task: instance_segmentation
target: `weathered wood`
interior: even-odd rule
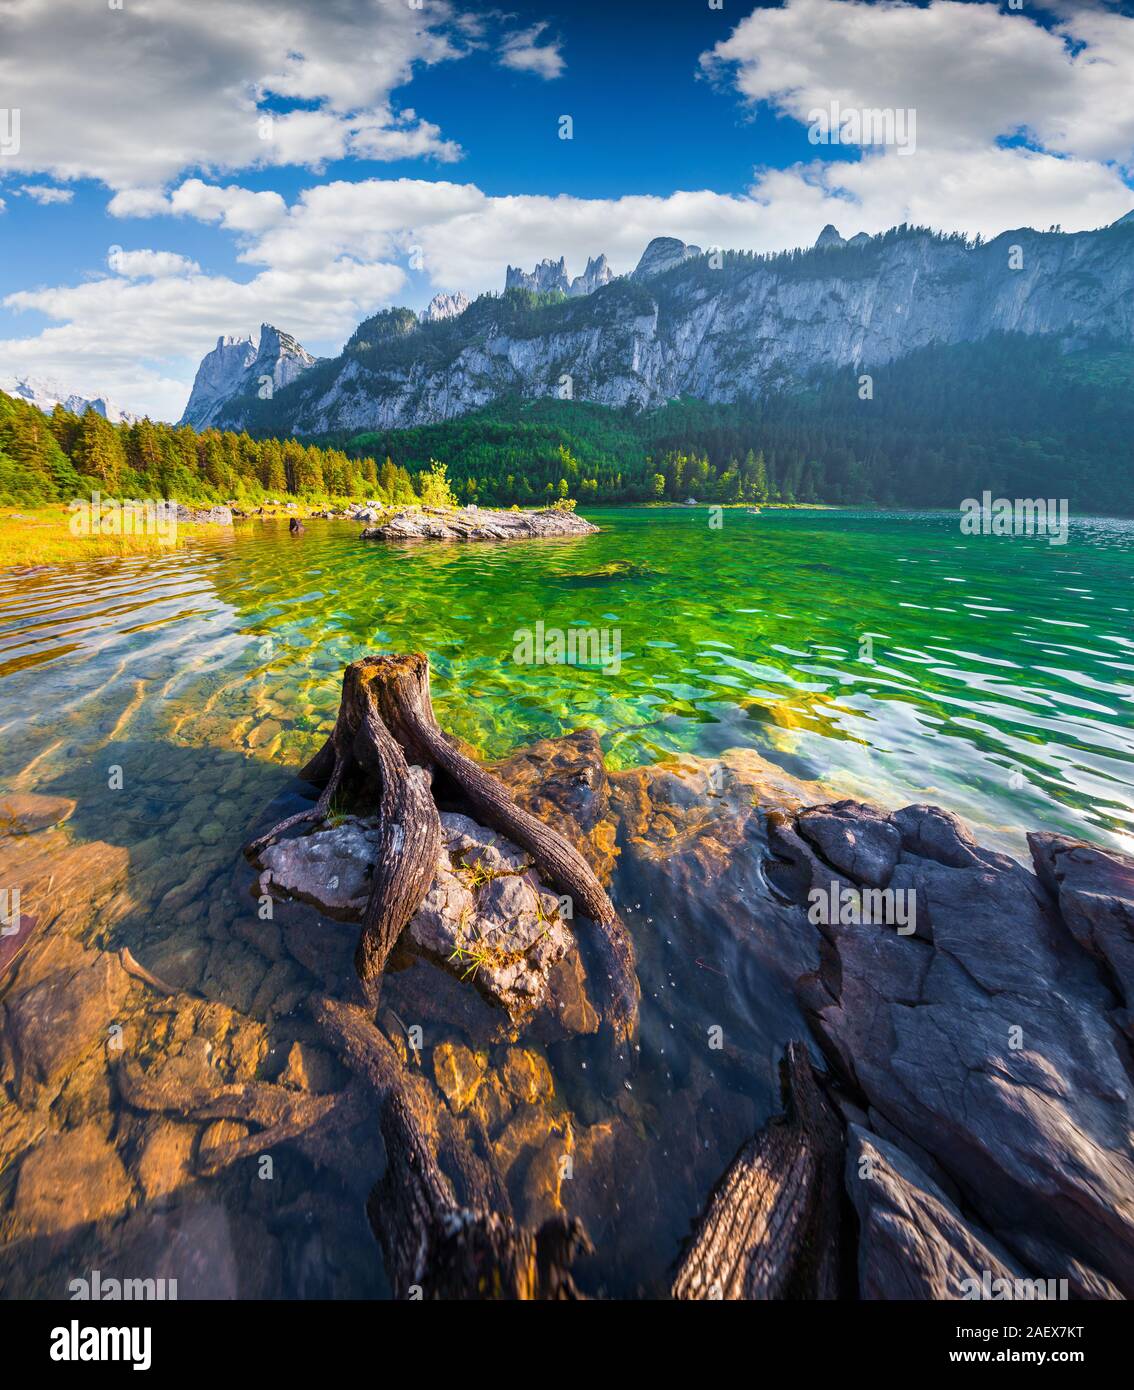
[[[358,974],[373,995],[389,954],[426,895],[434,877],[441,844],[440,820],[430,793],[428,772],[421,766],[409,766],[399,744],[380,715],[378,697],[385,677],[391,673],[390,658],[378,666],[358,661],[347,668],[336,725],[322,752],[302,771],[305,778],[326,783],[313,808],[287,818],[246,846],[245,853],[252,858],[285,831],[326,817],[336,794],[349,785],[364,799],[377,801],[379,841],[355,961]]]
[[[490,1207],[476,1200],[462,1202],[440,1160],[442,1111],[422,1077],[408,1074],[388,1041],[361,1010],[325,997],[314,1008],[316,1022],[349,1068],[372,1088],[382,1107],[381,1128],[387,1159],[385,1174],[372,1191],[366,1210],[381,1248],[395,1298],[569,1299],[579,1297],[567,1267],[578,1251],[590,1248],[580,1223],[562,1215],[533,1232],[517,1225],[508,1208]],[[457,1161],[466,1181],[478,1165],[468,1152]],[[451,1132],[449,1146],[460,1144]]]
[[[368,986],[379,977],[397,940],[427,894],[435,876],[441,844],[441,823],[430,793],[430,775],[420,766],[409,767],[398,745],[373,708],[367,708],[354,743],[358,762],[372,774],[379,786],[378,847],[355,960],[359,976]]]
[[[440,823],[432,797],[438,780],[473,817],[529,852],[540,878],[570,898],[575,912],[591,921],[607,982],[605,1016],[619,1038],[628,1038],[636,1031],[639,995],[632,942],[607,893],[582,855],[559,832],[519,807],[500,781],[463,753],[438,726],[430,699],[428,659],[422,654],[369,656],[351,664],[346,671],[336,725],[324,748],[303,768],[302,777],[326,788],[313,809],[288,818],[245,848],[250,857],[288,828],[326,815],[334,790],[361,782],[365,797],[378,797],[381,841],[356,962],[363,980],[370,983],[378,977],[395,942],[430,888],[440,845]]]
[[[791,1298],[831,1299],[838,1296],[841,1181],[844,1141],[840,1122],[815,1081],[805,1045],[796,1041],[788,1045],[781,1068],[786,1114],[775,1119],[741,1150],[713,1193],[672,1285],[673,1297],[685,1300],[757,1300]]]
[[[404,658],[376,659],[397,662],[380,689],[381,712],[402,745],[413,750],[422,761],[438,769],[457,790],[472,816],[528,852],[542,879],[571,898],[574,910],[594,922],[603,965],[610,983],[605,1014],[619,1036],[628,1037],[636,1030],[639,995],[632,942],[610,899],[584,857],[554,829],[520,808],[500,781],[464,754],[439,728],[431,703],[428,660],[418,653]]]

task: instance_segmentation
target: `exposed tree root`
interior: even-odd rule
[[[815,1081],[805,1044],[790,1043],[781,1064],[786,1115],[774,1120],[742,1149],[716,1188],[673,1282],[673,1296],[682,1300],[831,1299],[838,1295],[843,1136],[840,1122]]]
[[[374,985],[406,924],[416,911],[432,883],[441,842],[440,823],[432,794],[438,789],[477,819],[527,851],[542,879],[571,898],[574,911],[592,920],[609,985],[605,1016],[621,1039],[636,1031],[639,995],[632,942],[610,899],[582,855],[552,828],[520,808],[497,779],[465,755],[438,726],[430,700],[428,660],[420,654],[365,657],[347,667],[336,725],[326,744],[300,774],[324,790],[312,810],[291,816],[245,848],[250,857],[294,826],[325,817],[338,790],[378,803],[380,844],[356,959],[363,983]]]
[[[137,1110],[175,1114],[189,1121],[235,1120],[258,1127],[255,1132],[210,1150],[207,1155],[200,1155],[196,1167],[202,1175],[212,1175],[240,1159],[262,1153],[272,1145],[319,1132],[319,1141],[312,1140],[314,1157],[324,1157],[328,1120],[346,1121],[348,1109],[353,1122],[360,1118],[359,1093],[319,1096],[296,1092],[267,1082],[249,1082],[212,1086],[190,1083],[167,1075],[164,1068],[156,1075],[145,1072],[135,1060],[124,1055],[116,1069],[116,1077],[123,1100]],[[343,1103],[347,1094],[351,1104]]]
[[[348,1067],[372,1089],[382,1105],[381,1131],[386,1149],[386,1172],[369,1197],[368,1215],[382,1250],[395,1298],[571,1299],[579,1297],[568,1268],[576,1253],[591,1249],[580,1222],[562,1215],[547,1222],[535,1233],[517,1225],[489,1170],[452,1131],[444,1138],[446,1111],[436,1103],[422,1078],[408,1074],[387,1039],[360,1010],[326,997],[314,1006],[315,1020]],[[463,1192],[459,1194],[440,1161],[447,1146],[448,1167],[458,1170]]]

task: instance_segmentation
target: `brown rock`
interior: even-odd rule
[[[201,1135],[198,1147],[198,1159],[201,1167],[207,1167],[219,1150],[247,1136],[250,1132],[250,1127],[240,1122],[228,1119],[215,1120],[208,1125]]]
[[[133,1188],[116,1151],[96,1125],[86,1123],[71,1131],[50,1133],[23,1161],[17,1183],[13,1216],[17,1230],[33,1234],[54,1234],[119,1214],[129,1202]]]
[[[25,792],[12,792],[0,798],[0,835],[18,835],[27,834],[57,825],[69,819],[75,810],[76,803],[69,798]]]
[[[335,1064],[329,1053],[313,1044],[297,1041],[291,1045],[286,1068],[280,1079],[283,1084],[290,1085],[302,1090],[318,1093],[326,1093],[335,1090]]]
[[[197,1126],[160,1119],[153,1125],[137,1165],[136,1176],[146,1200],[153,1200],[168,1196],[193,1180],[192,1153],[197,1134]]]
[[[522,1103],[531,1104],[551,1098],[555,1089],[549,1065],[541,1054],[531,1049],[517,1047],[508,1050],[501,1072],[501,1079],[506,1089]]]
[[[16,1061],[19,1094],[23,1103],[30,1103],[38,1087],[56,1088],[79,1060],[112,1040],[111,1028],[124,1024],[124,1005],[132,983],[115,954],[81,950],[75,966],[59,969],[24,991],[9,995],[5,1002],[8,1038]]]
[[[563,738],[543,740],[493,766],[521,808],[552,825],[584,855],[602,883],[608,886],[619,851],[615,843],[617,827],[611,808],[611,788],[598,736],[593,730],[581,730]]]
[[[435,1079],[454,1112],[459,1113],[468,1107],[473,1100],[483,1080],[487,1064],[487,1055],[482,1052],[474,1052],[464,1045],[444,1042],[433,1049],[433,1062]]]

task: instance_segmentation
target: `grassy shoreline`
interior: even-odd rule
[[[50,507],[0,513],[0,571],[32,569],[110,557],[121,558],[135,555],[158,554],[175,549],[192,537],[232,528],[215,524],[178,522],[173,538],[164,538],[155,534],[117,534],[111,533],[77,536],[71,533],[69,511],[56,505]]]

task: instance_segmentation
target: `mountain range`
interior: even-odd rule
[[[1134,214],[1109,227],[1085,233],[1015,229],[986,242],[909,226],[845,239],[829,225],[812,248],[769,255],[698,248],[666,236],[650,241],[633,273],[614,278],[604,255],[589,260],[584,275],[569,279],[564,261],[543,260],[531,273],[508,267],[504,293],[468,300],[462,295],[439,295],[422,315],[407,309],[386,309],[363,321],[337,357],[315,360],[290,336],[264,324],[259,341],[222,338],[200,366],[184,421],[263,433],[308,435],[410,427],[452,419],[506,397],[576,399],[614,407],[652,408],[681,397],[726,403],[802,387],[823,369],[880,367],[922,348],[973,343],[1003,332],[1057,338],[1068,350],[1085,342],[1134,343]]]
[[[80,416],[90,409],[113,423],[133,423],[137,416],[120,408],[105,396],[89,397],[71,391],[54,380],[27,376],[1,376],[0,391],[31,404],[46,414],[51,414],[57,404]]]

